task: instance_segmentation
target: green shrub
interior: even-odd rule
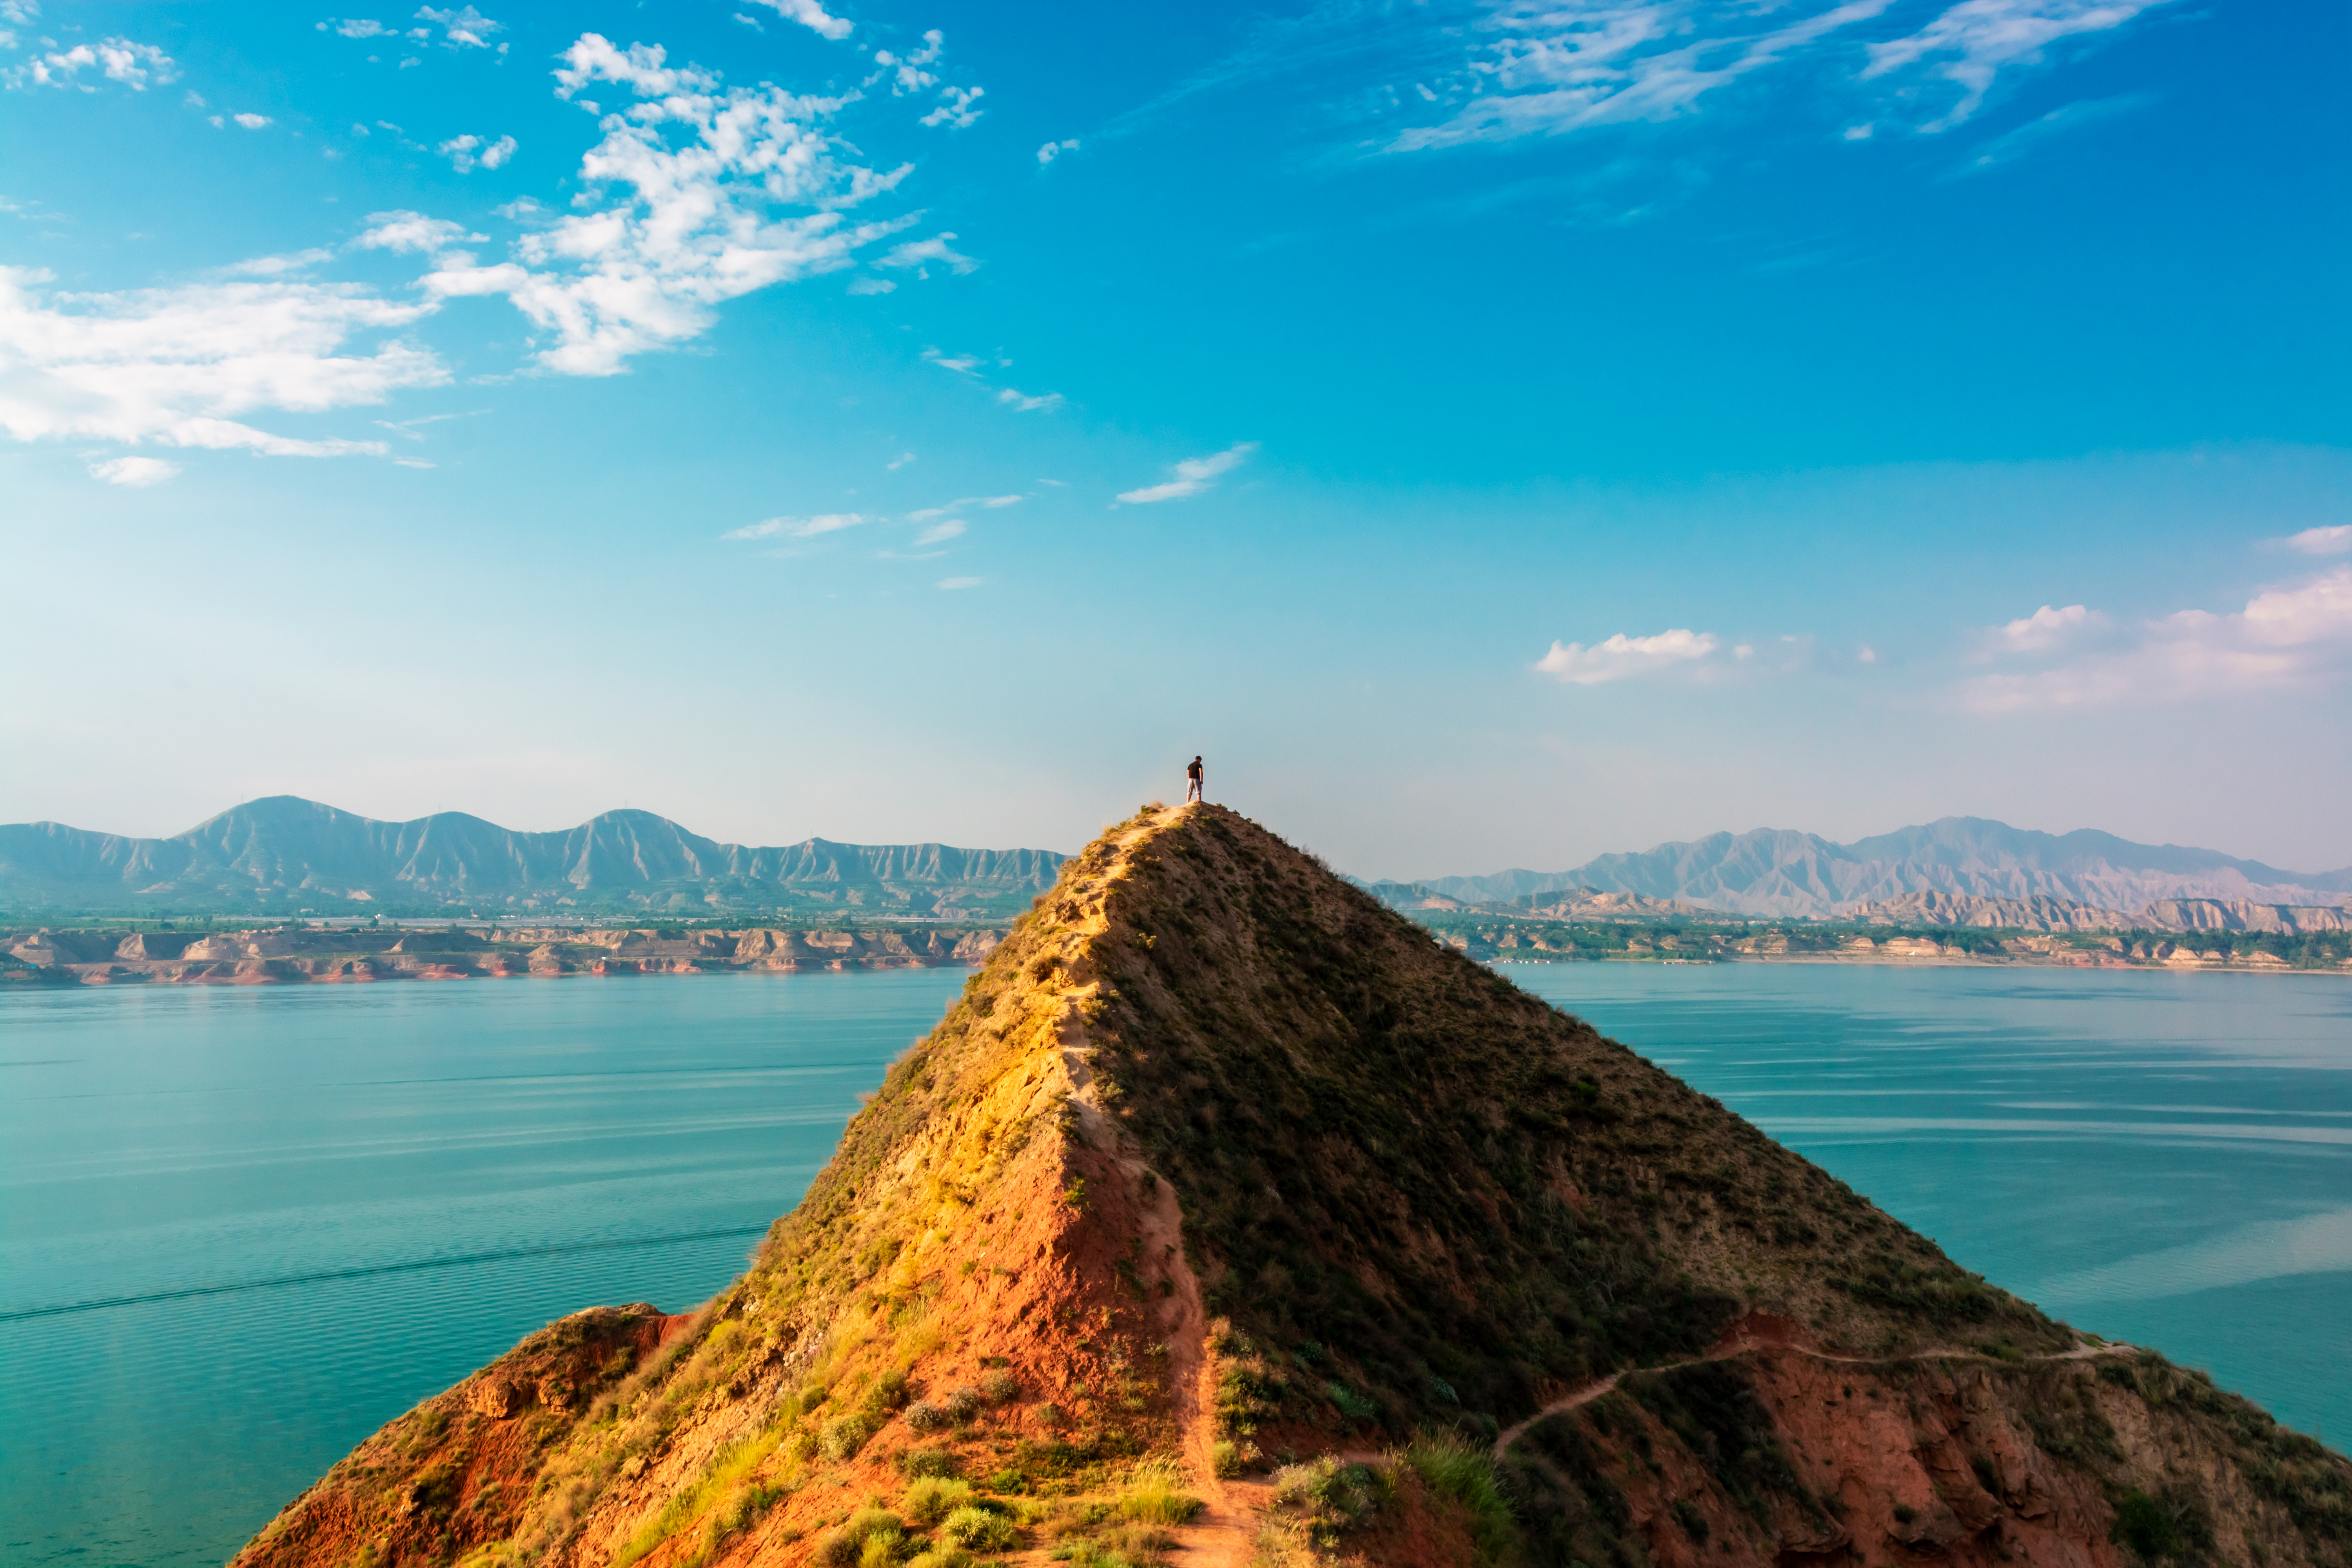
[[[2126,1489],[2117,1506],[2110,1540],[2127,1546],[2141,1558],[2151,1562],[2174,1555],[2179,1545],[2179,1533],[2171,1514],[2159,1500],[2137,1489]]]
[[[974,1491],[969,1481],[937,1477],[924,1477],[912,1481],[904,1494],[902,1504],[908,1517],[918,1524],[927,1528],[938,1525],[951,1511],[971,1502]]]
[[[954,1452],[943,1448],[924,1447],[902,1449],[894,1458],[894,1464],[902,1475],[909,1478],[932,1477],[953,1477],[961,1472],[961,1463]]]
[[[1139,1522],[1163,1525],[1180,1525],[1190,1521],[1204,1506],[1202,1500],[1182,1490],[1183,1477],[1174,1467],[1161,1462],[1139,1466],[1118,1497],[1117,1506],[1121,1516]]]
[[[949,1392],[940,1404],[951,1424],[961,1425],[971,1421],[980,1409],[983,1402],[980,1391],[969,1385],[959,1385]]]
[[[816,1561],[825,1568],[859,1568],[864,1562],[867,1542],[877,1538],[887,1538],[893,1552],[904,1535],[898,1516],[886,1509],[869,1508],[859,1510],[821,1542],[816,1552]]]
[[[874,1417],[860,1412],[840,1417],[824,1426],[820,1438],[820,1446],[826,1458],[838,1462],[853,1458],[877,1429]]]
[[[908,1426],[918,1432],[930,1433],[943,1429],[950,1424],[950,1417],[946,1409],[928,1399],[919,1399],[907,1406],[903,1413],[903,1418]]]
[[[1003,1404],[1015,1398],[1020,1391],[1019,1382],[1009,1371],[995,1368],[984,1374],[981,1382],[980,1390],[983,1397],[992,1404]]]
[[[978,1505],[965,1505],[949,1513],[939,1527],[943,1537],[960,1546],[974,1552],[995,1552],[1004,1550],[1013,1543],[1016,1533],[1013,1521],[1002,1514]]]
[[[1517,1533],[1510,1505],[1498,1481],[1489,1455],[1449,1436],[1422,1435],[1407,1447],[1402,1455],[1433,1492],[1461,1504],[1468,1511],[1479,1561],[1486,1564],[1499,1563],[1512,1555]]]

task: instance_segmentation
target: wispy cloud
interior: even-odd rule
[[[985,580],[976,576],[960,576],[942,579],[936,585],[941,590],[961,590],[972,588],[981,584]]]
[[[976,107],[977,100],[985,94],[985,88],[950,87],[942,90],[940,103],[918,121],[924,126],[965,129],[975,123],[984,111]]]
[[[163,459],[133,456],[93,463],[89,466],[90,475],[110,484],[131,488],[148,488],[166,482],[183,471],[180,465]]]
[[[907,514],[908,521],[922,521],[976,506],[993,510],[1011,506],[1027,499],[1020,493],[992,497],[963,497],[942,505],[917,510]]]
[[[1958,124],[1976,113],[2002,71],[2041,62],[2048,47],[2072,37],[2112,31],[2167,0],[1960,0],[1915,33],[1870,45],[1863,79],[1875,79],[1919,64],[1960,88],[1960,97],[1948,111],[1921,128],[1933,132]]]
[[[2045,605],[2031,615],[1984,631],[1970,662],[1988,663],[2005,657],[2045,653],[2081,644],[2085,637],[2104,633],[2113,625],[2107,616],[2079,604],[2059,608]]]
[[[1058,392],[1034,395],[1024,394],[1014,388],[1005,387],[997,392],[997,402],[1013,407],[1017,411],[1025,412],[1059,409],[1066,400]]]
[[[799,517],[773,517],[725,532],[719,536],[723,540],[752,540],[772,538],[807,539],[859,526],[874,520],[855,512]]]
[[[2352,552],[2352,524],[2316,527],[2303,531],[2284,541],[2287,547],[2307,554],[2323,555]]]
[[[2057,133],[2078,129],[2154,104],[2155,95],[2142,93],[2084,100],[2066,104],[1983,143],[1952,173],[1957,177],[1990,172],[2022,158],[2031,150]]]
[[[919,355],[925,362],[960,374],[975,376],[985,362],[980,357],[967,353],[947,354],[934,347],[926,347]]]
[[[967,531],[968,525],[964,520],[950,518],[925,528],[918,534],[913,542],[918,547],[945,542],[961,536]]]
[[[1966,708],[1985,713],[2073,709],[2194,699],[2310,684],[2352,674],[2352,564],[2264,591],[2240,611],[2221,615],[2191,609],[2147,621],[2084,646],[2069,635],[2094,627],[2093,610],[2043,611],[1986,634],[1988,641],[2014,643],[2021,657],[2052,653],[2058,657],[2040,668],[1984,674],[1960,682],[1958,694]],[[2042,616],[2049,637],[2033,626]],[[2030,628],[2012,637],[2011,627]]]
[[[1180,461],[1172,466],[1173,479],[1118,494],[1117,500],[1123,503],[1146,504],[1193,497],[1212,488],[1219,478],[1241,465],[1259,447],[1257,442],[1243,442],[1216,454]]]
[[[1064,154],[1080,150],[1080,142],[1076,139],[1066,139],[1058,142],[1048,142],[1040,146],[1035,155],[1037,163],[1042,166],[1049,165]]]
[[[1715,654],[1723,646],[1717,635],[1674,627],[1654,636],[1637,637],[1618,634],[1591,646],[1555,641],[1548,654],[1537,662],[1533,668],[1570,684],[1594,685],[1677,668],[1686,668]],[[1743,658],[1753,651],[1743,647]]]
[[[950,243],[957,237],[953,231],[947,231],[929,238],[894,246],[873,264],[878,267],[915,270],[919,278],[929,278],[929,266],[943,265],[958,275],[970,273],[981,264],[977,260],[954,250]]]

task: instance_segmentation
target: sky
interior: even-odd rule
[[[1361,876],[1476,874],[1766,826],[1851,838],[1951,814],[2208,847],[2309,872],[2352,863],[2352,407],[2347,405],[2352,11],[2298,0],[1319,0],[1154,8],[950,0],[732,0],[393,8],[0,1],[0,819],[167,835],[251,796],[291,792],[386,819],[451,808],[538,830],[630,805],[718,838],[1076,847],[1206,758],[1211,794]]]

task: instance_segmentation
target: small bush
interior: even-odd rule
[[[948,1513],[940,1527],[941,1535],[957,1545],[974,1552],[1001,1552],[1013,1544],[1016,1532],[1013,1522],[1002,1514],[976,1505],[966,1505]]]
[[[908,1426],[918,1432],[930,1433],[940,1430],[950,1425],[950,1416],[944,1407],[928,1399],[919,1399],[908,1405],[903,1413],[903,1418]]]
[[[814,1560],[824,1568],[862,1568],[867,1541],[878,1537],[887,1537],[894,1549],[904,1534],[898,1516],[886,1509],[870,1508],[860,1510],[819,1543]]]
[[[934,1547],[917,1555],[908,1562],[906,1568],[969,1568],[974,1560],[967,1553],[951,1546]]]
[[[986,1484],[990,1490],[1002,1494],[1015,1494],[1026,1491],[1028,1485],[1027,1477],[1018,1469],[1006,1468],[996,1472],[989,1477]]]
[[[1123,1517],[1139,1522],[1171,1526],[1186,1523],[1203,1509],[1202,1500],[1182,1489],[1183,1479],[1174,1466],[1160,1463],[1139,1466],[1118,1498],[1118,1510]]]
[[[908,1379],[904,1372],[893,1369],[886,1372],[877,1377],[863,1401],[865,1407],[877,1412],[896,1410],[907,1405],[912,1394]]]
[[[2173,1517],[2159,1500],[2137,1489],[2127,1489],[2117,1505],[2116,1519],[2110,1532],[2111,1541],[2126,1545],[2141,1558],[2151,1562],[2175,1554],[2180,1542]]]
[[[1335,1406],[1351,1421],[1369,1422],[1378,1419],[1381,1406],[1374,1400],[1337,1380],[1325,1383],[1324,1392]]]
[[[1704,1545],[1709,1536],[1709,1527],[1704,1516],[1696,1507],[1686,1500],[1675,1499],[1672,1506],[1672,1510],[1677,1522],[1689,1539],[1696,1544]]]
[[[951,1511],[971,1502],[974,1491],[969,1481],[936,1477],[926,1477],[917,1479],[908,1486],[902,1500],[902,1506],[908,1517],[918,1524],[927,1528],[938,1525]]]
[[[970,1422],[978,1412],[983,1402],[980,1391],[969,1385],[959,1385],[948,1394],[941,1402],[941,1406],[950,1422],[959,1426]]]
[[[862,1543],[857,1568],[893,1568],[903,1544],[903,1536],[896,1531],[879,1531],[866,1537]]]
[[[991,1403],[1002,1405],[1015,1398],[1020,1391],[1020,1383],[1011,1373],[1003,1369],[994,1369],[984,1374],[981,1382],[980,1390],[983,1397]]]
[[[820,1446],[826,1458],[836,1462],[846,1460],[856,1455],[874,1434],[877,1425],[873,1418],[862,1413],[855,1413],[836,1419],[824,1427],[819,1439]]]
[[[901,1474],[909,1478],[932,1477],[953,1477],[961,1473],[961,1461],[952,1451],[937,1447],[912,1447],[901,1450],[894,1457],[894,1463]]]
[[[1493,1565],[1512,1556],[1517,1529],[1509,1504],[1498,1482],[1489,1456],[1450,1436],[1422,1436],[1406,1447],[1403,1458],[1433,1492],[1460,1503],[1468,1510],[1480,1563]]]

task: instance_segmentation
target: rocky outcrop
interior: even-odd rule
[[[1144,811],[1079,856],[848,1126],[837,1153],[738,1281],[686,1320],[634,1308],[561,1323],[376,1435],[252,1542],[238,1564],[749,1564],[945,1568],[977,1558],[1106,1567],[1163,1562],[1466,1568],[1508,1563],[1860,1568],[1891,1563],[2124,1568],[2169,1560],[2328,1568],[2352,1564],[2352,1464],[2152,1352],[2091,1342],[1988,1283],[1710,1099],[1473,963],[1227,810]]]

